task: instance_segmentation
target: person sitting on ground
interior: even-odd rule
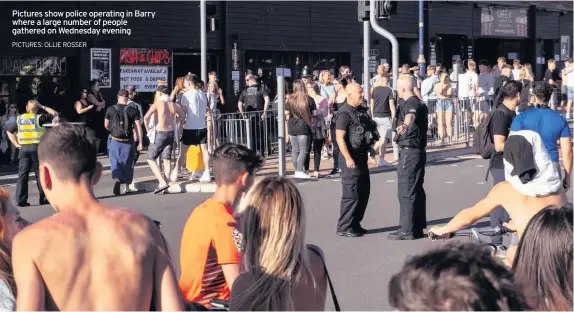
[[[12,243],[15,236],[20,230],[29,223],[21,217],[18,210],[11,201],[9,195],[8,190],[4,188],[0,188],[0,310],[5,311],[14,311],[16,307],[16,285],[14,279],[12,268],[11,255]]]
[[[253,183],[256,170],[262,166],[263,159],[253,151],[242,145],[229,143],[216,148],[213,154],[213,171],[215,176],[216,190],[213,196],[194,209],[185,224],[181,240],[180,257],[181,275],[179,281],[179,288],[187,301],[198,303],[210,308],[212,299],[229,300],[233,282],[239,274],[240,248],[239,234],[234,226],[233,211],[242,194],[248,190]]]
[[[516,280],[523,289],[530,305],[534,310],[545,311],[571,311],[574,303],[573,296],[573,278],[574,274],[573,265],[573,212],[571,208],[563,207],[558,209],[554,207],[549,207],[540,211],[529,221],[517,250],[516,257],[514,262],[513,269]]]
[[[505,143],[503,155],[506,181],[496,184],[484,199],[480,200],[477,204],[460,212],[445,226],[430,228],[429,233],[441,236],[457,231],[473,224],[482,218],[487,216],[501,204],[508,213],[511,220],[506,226],[517,231],[517,237],[513,237],[512,246],[508,248],[506,255],[507,264],[511,265],[517,243],[516,238],[520,239],[530,219],[541,210],[550,205],[563,206],[567,200],[562,188],[558,170],[553,164],[545,148],[539,135],[533,131],[524,130],[512,133]]]
[[[47,197],[56,213],[49,217],[27,227],[16,236],[13,243],[12,260],[15,279],[18,291],[17,309],[26,311],[67,310],[85,311],[92,310],[140,311],[152,309],[181,311],[183,307],[168,249],[160,231],[151,219],[135,211],[102,204],[95,197],[93,187],[101,177],[102,165],[96,159],[96,148],[87,130],[81,126],[63,123],[44,133],[38,149],[40,173],[39,178]]]
[[[389,303],[395,310],[404,311],[520,311],[529,309],[523,295],[512,274],[506,267],[492,256],[490,251],[486,246],[478,244],[457,242],[453,241],[440,247],[414,257],[406,262],[401,271],[393,276],[389,283]]]
[[[243,199],[236,213],[236,220],[243,239],[242,258],[242,267],[245,271],[234,282],[231,295],[230,311],[323,311],[325,307],[327,281],[323,253],[317,246],[305,245],[306,216],[303,200],[295,184],[289,180],[281,177],[266,177],[255,185]]]

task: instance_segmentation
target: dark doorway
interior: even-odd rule
[[[436,38],[437,63],[440,63],[448,69],[452,68],[453,63],[458,59],[466,60],[465,48],[466,44],[465,44],[467,37],[463,35],[439,34]]]
[[[418,39],[397,38],[399,46],[399,67],[404,64],[408,64],[412,66],[417,63],[418,55]],[[390,47],[391,51],[388,55],[392,55],[392,47]]]
[[[172,85],[175,81],[178,77],[186,76],[185,75],[190,72],[197,75],[197,76],[201,76],[201,62],[200,53],[187,53],[174,53],[173,62],[173,72]],[[217,54],[207,54],[207,72],[215,71],[220,78],[220,83],[221,83],[225,80],[220,77],[225,73],[219,73],[219,59]]]
[[[507,39],[485,38],[477,38],[474,42],[474,48],[476,60],[487,60],[492,67],[497,63],[497,59],[502,56],[506,58],[508,64],[510,64],[516,59],[520,60],[521,64],[533,62],[528,43],[531,40],[521,39]]]

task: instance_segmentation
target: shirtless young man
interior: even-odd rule
[[[173,103],[170,98],[168,92],[168,88],[164,85],[160,85],[157,90],[162,95],[152,105],[144,117],[144,123],[147,131],[150,132],[150,119],[155,113],[157,117],[155,129],[156,133],[154,142],[150,147],[147,161],[153,173],[160,183],[153,194],[163,193],[169,187],[167,177],[170,177],[171,156],[175,138],[175,128],[178,123],[183,120],[184,114],[181,108]],[[161,172],[159,166],[156,161],[160,154],[162,157],[165,177]]]
[[[27,227],[17,235],[13,243],[12,256],[14,276],[18,290],[17,309],[26,311],[65,310],[87,311],[92,310],[139,311],[152,309],[181,311],[183,307],[169,253],[161,232],[151,219],[139,213],[102,204],[94,196],[93,185],[97,183],[101,175],[102,165],[96,160],[96,150],[84,127],[63,123],[45,133],[39,146],[39,177],[47,197],[56,211],[54,215]]]
[[[482,218],[487,216],[499,206],[503,206],[508,213],[511,219],[507,227],[516,230],[519,240],[530,219],[541,210],[549,206],[563,207],[567,202],[558,170],[553,164],[545,148],[539,135],[535,132],[527,130],[523,130],[512,133],[505,142],[504,151],[504,167],[506,180],[495,185],[486,197],[480,201],[473,207],[462,210],[447,224],[441,227],[433,227],[428,231],[438,236],[443,236],[467,227],[473,224]],[[507,251],[506,256],[507,264],[511,265],[516,251],[517,243],[513,242]]]

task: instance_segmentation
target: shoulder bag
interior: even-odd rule
[[[325,271],[325,275],[328,283],[335,309],[335,311],[341,311],[337,297],[335,293],[335,291],[327,269],[326,264],[322,256],[319,251],[318,251],[312,246],[307,245],[307,248],[316,254],[321,259]]]

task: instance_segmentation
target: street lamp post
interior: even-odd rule
[[[200,51],[201,57],[200,55],[201,63],[201,79],[207,86],[207,54],[206,49],[207,51],[206,33],[207,33],[206,29],[207,25],[206,8],[206,0],[200,0],[200,47]]]

